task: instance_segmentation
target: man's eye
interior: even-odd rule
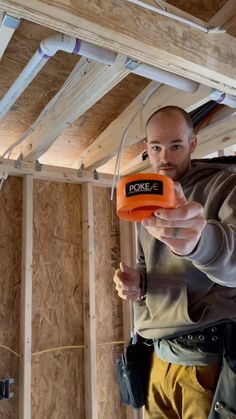
[[[155,151],[160,151],[160,147],[156,146],[152,146],[152,150]]]
[[[177,144],[172,146],[172,150],[178,150],[182,148],[182,146]]]

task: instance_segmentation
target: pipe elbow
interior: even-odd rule
[[[42,53],[43,54],[49,57],[50,57],[56,54],[56,52],[60,50],[71,53],[74,51],[76,44],[77,41],[75,37],[59,33],[58,34],[50,36],[50,37],[44,39],[40,44],[40,49]]]

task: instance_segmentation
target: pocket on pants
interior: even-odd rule
[[[217,364],[213,364],[204,366],[196,366],[190,367],[190,372],[192,381],[195,388],[197,390],[201,392],[208,393],[211,395],[215,392],[216,387],[218,380],[220,372],[220,367],[221,369],[220,363],[215,363]]]

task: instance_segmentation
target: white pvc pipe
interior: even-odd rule
[[[229,94],[216,90],[213,89],[209,96],[210,99],[220,104],[223,104],[235,109],[236,107],[236,96]]]
[[[147,64],[141,64],[136,67],[132,72],[138,75],[148,78],[152,80],[157,81],[170,86],[186,91],[190,92],[194,92],[198,89],[199,85],[197,82],[187,79],[183,77],[166,71]]]
[[[78,54],[88,58],[94,59],[104,64],[110,65],[114,63],[117,56],[117,54],[111,51],[106,50],[100,47],[97,47],[88,43],[67,35],[61,34],[57,34],[43,40],[40,44],[40,46],[8,91],[0,101],[0,118],[2,118],[7,112],[45,64],[57,51],[61,50],[66,52]]]
[[[27,64],[21,73],[9,89],[0,102],[0,118],[2,118],[7,112],[15,102],[17,99],[30,83],[49,59],[49,57],[43,56],[38,49],[33,56]]]
[[[93,59],[94,60],[100,62],[104,64],[112,65],[115,61],[118,54],[114,52],[103,48],[98,46],[96,46],[85,41],[80,41],[80,45],[78,53],[82,56]],[[80,40],[77,40],[77,45],[79,41]]]
[[[111,65],[116,61],[117,54],[112,51],[107,50],[101,47],[95,46],[89,43],[67,35],[61,34],[57,34],[43,40],[40,44],[40,46],[3,98],[0,101],[0,118],[2,118],[11,107],[49,59],[51,57],[59,50],[65,51],[65,52],[78,54],[88,58],[93,59],[104,64]],[[130,70],[134,73],[148,78],[183,90],[192,92],[196,91],[200,84],[182,77],[154,67],[146,64],[139,64],[137,68]]]

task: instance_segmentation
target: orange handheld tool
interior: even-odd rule
[[[147,174],[137,174],[125,177],[120,180],[117,185],[117,215],[121,218],[130,221],[140,221],[145,218],[152,216],[154,211],[159,207],[166,208],[174,208],[174,182],[166,176],[155,174]]]

